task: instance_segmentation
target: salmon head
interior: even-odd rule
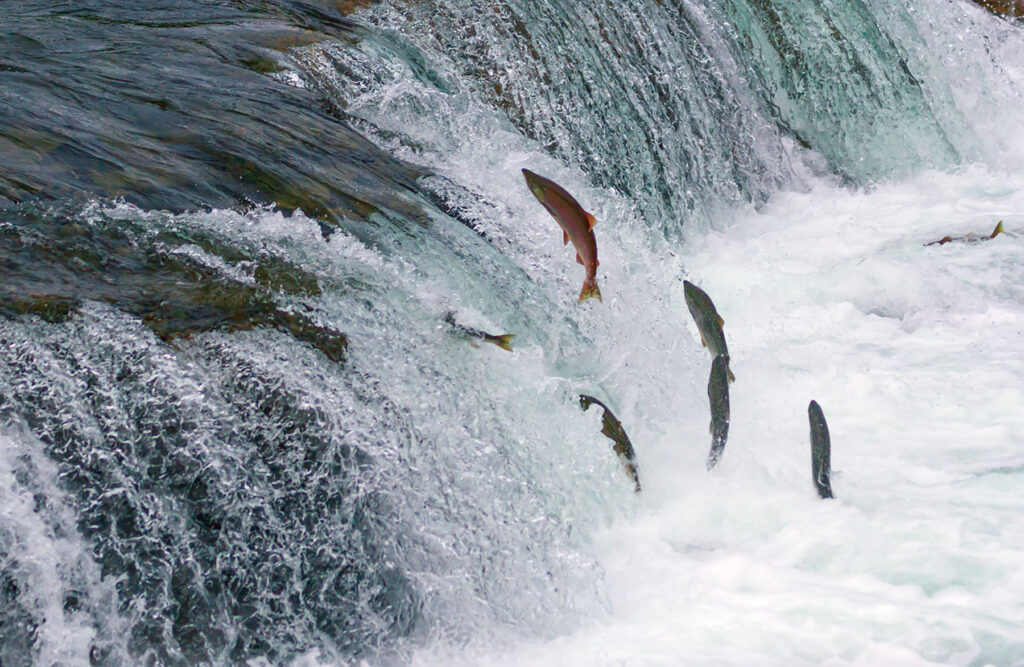
[[[556,185],[547,179],[529,170],[524,168],[522,172],[531,191],[538,200],[547,207],[550,207],[552,203],[547,195],[555,189],[550,186]]]

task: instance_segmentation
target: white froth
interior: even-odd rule
[[[659,438],[635,441],[646,488],[633,517],[623,518],[594,537],[593,552],[603,571],[609,612],[565,637],[498,649],[434,647],[418,655],[421,665],[449,661],[501,665],[644,665],[713,664],[842,665],[1011,664],[1024,658],[1024,616],[1020,604],[1024,574],[1024,346],[1024,175],[971,168],[956,174],[933,173],[866,193],[821,185],[807,193],[781,193],[760,212],[741,213],[728,228],[692,234],[680,251],[687,276],[709,292],[723,317],[737,380],[732,387],[732,424],[723,460],[710,475],[700,465],[707,450],[707,400],[700,385],[680,388],[675,400],[701,409],[683,409]],[[832,433],[835,501],[818,500],[811,482],[807,403],[813,398],[822,405]],[[990,232],[1000,219],[1008,232],[987,242],[925,246],[943,236]],[[685,345],[699,351],[695,328],[690,324]],[[672,308],[685,311],[679,284]]]

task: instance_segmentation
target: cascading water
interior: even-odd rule
[[[1023,659],[1024,644],[1005,599],[965,631],[954,608],[961,592],[976,607],[1000,581],[1020,590],[1010,500],[993,499],[1004,527],[986,523],[917,578],[899,551],[880,561],[835,558],[851,548],[834,531],[847,530],[884,551],[915,528],[911,521],[868,532],[885,496],[864,490],[819,511],[788,440],[792,431],[777,402],[796,396],[803,362],[773,349],[784,334],[816,361],[815,340],[793,332],[756,285],[796,300],[809,269],[783,247],[801,211],[852,218],[870,209],[865,229],[901,203],[919,214],[923,197],[901,199],[896,180],[979,161],[1011,171],[1020,167],[1022,30],[967,4],[934,0],[901,6],[880,2],[720,0],[382,2],[345,17],[346,2],[141,3],[127,10],[99,0],[62,10],[40,0],[4,8],[6,48],[0,60],[0,475],[0,664],[169,664],[542,662],[548,664],[808,663],[890,659],[1011,663]],[[715,477],[706,475],[706,356],[691,335],[680,282],[699,273],[747,309],[725,306],[736,366],[733,436]],[[603,304],[576,304],[583,272],[521,179],[524,166],[556,179],[596,216]],[[841,252],[829,263],[829,295],[873,317],[899,318],[904,331],[930,326],[933,310],[844,281],[858,265]],[[595,395],[614,409],[637,446],[644,492],[635,496],[592,412],[579,411],[579,393]],[[927,605],[906,590],[889,601],[912,620],[884,627],[894,607],[859,613],[891,583],[953,598],[932,624],[912,622]],[[465,325],[515,336],[513,353],[459,339],[444,321],[450,311]],[[984,199],[1011,211],[1023,191],[1012,177],[994,176]],[[987,220],[971,186],[939,180],[933,191],[962,193],[957,206]],[[971,307],[937,268],[938,312]],[[899,269],[876,258],[872,266],[929,304],[930,294]],[[803,606],[793,598],[834,578],[837,603]],[[972,295],[1011,310],[1024,296],[978,284]],[[786,563],[775,616],[765,606],[780,559]],[[988,269],[1010,275],[1017,259],[1005,253]],[[955,507],[983,502],[976,497],[951,493]],[[686,624],[649,622],[650,609]],[[903,497],[892,504],[912,515],[920,507]],[[761,227],[779,236],[744,244]],[[853,479],[872,474],[847,458]],[[854,417],[829,422],[856,433]],[[813,320],[822,340],[839,333]],[[768,348],[776,365],[751,358]],[[828,316],[853,322],[840,306]]]

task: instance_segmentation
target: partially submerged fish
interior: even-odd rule
[[[936,241],[924,244],[925,246],[940,245],[951,242],[957,242],[974,243],[993,239],[998,235],[1004,233],[1003,222],[999,221],[991,234],[983,236],[976,235],[972,232],[965,236],[953,237],[948,235]]]
[[[443,320],[458,334],[467,339],[479,340],[493,344],[503,349],[512,352],[510,342],[514,334],[493,335],[479,330],[462,325],[456,322],[454,312],[450,311],[445,314]],[[477,345],[471,341],[471,344]]]
[[[728,367],[728,358],[724,355],[717,355],[713,361],[708,384],[708,392],[711,414],[711,420],[709,430],[712,436],[712,442],[707,463],[707,469],[711,470],[717,463],[724,449],[729,430],[730,418]]]
[[[620,460],[628,476],[633,480],[636,492],[641,492],[641,485],[639,479],[635,452],[631,443],[620,422],[605,404],[592,396],[580,394],[579,398],[582,409],[585,413],[592,404],[598,404],[604,411],[601,432],[615,443],[613,448]]]
[[[684,292],[687,306],[697,325],[702,344],[709,349],[713,357],[725,356],[726,373],[730,382],[736,379],[729,366],[729,354],[724,335],[723,327],[724,322],[707,293],[692,283],[684,280]]]
[[[567,244],[571,240],[577,252],[577,262],[584,266],[586,274],[579,299],[580,303],[590,297],[595,297],[602,301],[601,294],[596,282],[596,272],[598,265],[596,238],[592,230],[596,221],[592,215],[583,210],[580,204],[565,190],[555,183],[527,169],[522,170],[531,191],[563,229],[563,243]]]
[[[819,496],[823,499],[833,498],[830,480],[830,454],[831,446],[828,426],[818,402],[812,400],[809,405],[808,410],[810,426],[810,434],[812,454],[812,474],[814,483]]]

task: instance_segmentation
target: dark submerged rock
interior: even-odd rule
[[[0,174],[0,203],[119,197],[142,208],[181,211],[272,203],[288,213],[300,209],[321,222],[325,231],[386,209],[419,219],[424,215],[414,202],[415,182],[422,170],[394,159],[351,128],[346,118],[326,113],[316,90],[286,85],[270,75],[288,66],[286,49],[322,40],[356,40],[361,29],[344,15],[366,2],[325,2],[317,6],[280,0],[243,0],[233,4],[187,0],[165,7],[99,2],[68,8],[32,1],[5,6],[4,41],[18,45],[16,62],[0,53],[0,154],[4,154],[4,168]]]
[[[91,656],[97,664],[245,664],[259,657],[274,664],[288,663],[315,647],[339,662],[370,652],[382,637],[408,635],[418,619],[418,595],[396,556],[394,510],[373,481],[381,472],[362,447],[369,443],[342,436],[345,418],[313,400],[298,381],[291,384],[225,345],[197,349],[167,374],[167,349],[146,339],[98,339],[83,348],[75,338],[75,323],[49,329],[45,347],[70,383],[55,380],[50,368],[37,368],[34,353],[0,357],[0,373],[19,370],[17,390],[0,397],[0,423],[16,413],[45,445],[46,455],[59,466],[61,482],[75,509],[72,525],[89,549],[102,577],[117,581],[120,629],[111,634],[100,628]],[[30,665],[39,624],[31,586],[16,558],[9,558],[0,528],[0,653],[4,665]],[[0,327],[0,340],[8,348],[36,349],[31,342],[19,343]],[[95,605],[86,592],[74,605]]]
[[[64,322],[84,299],[105,302],[140,318],[161,340],[168,341],[207,331],[244,331],[259,327],[273,327],[317,348],[333,361],[342,361],[348,341],[344,334],[317,323],[313,317],[281,306],[274,299],[278,292],[305,295],[319,295],[319,287],[313,275],[281,259],[268,256],[257,258],[253,285],[231,278],[174,250],[193,241],[167,232],[158,237],[159,243],[147,242],[112,225],[85,225],[69,219],[41,217],[32,221],[31,228],[6,227],[0,231],[0,269],[6,277],[0,285],[0,316],[35,314],[50,322]],[[207,249],[218,251],[207,238]]]
[[[39,637],[39,628],[43,620],[32,613],[30,595],[22,595],[29,587],[22,582],[25,575],[18,563],[8,552],[5,535],[0,532],[0,666],[32,666],[35,655],[34,646]]]

